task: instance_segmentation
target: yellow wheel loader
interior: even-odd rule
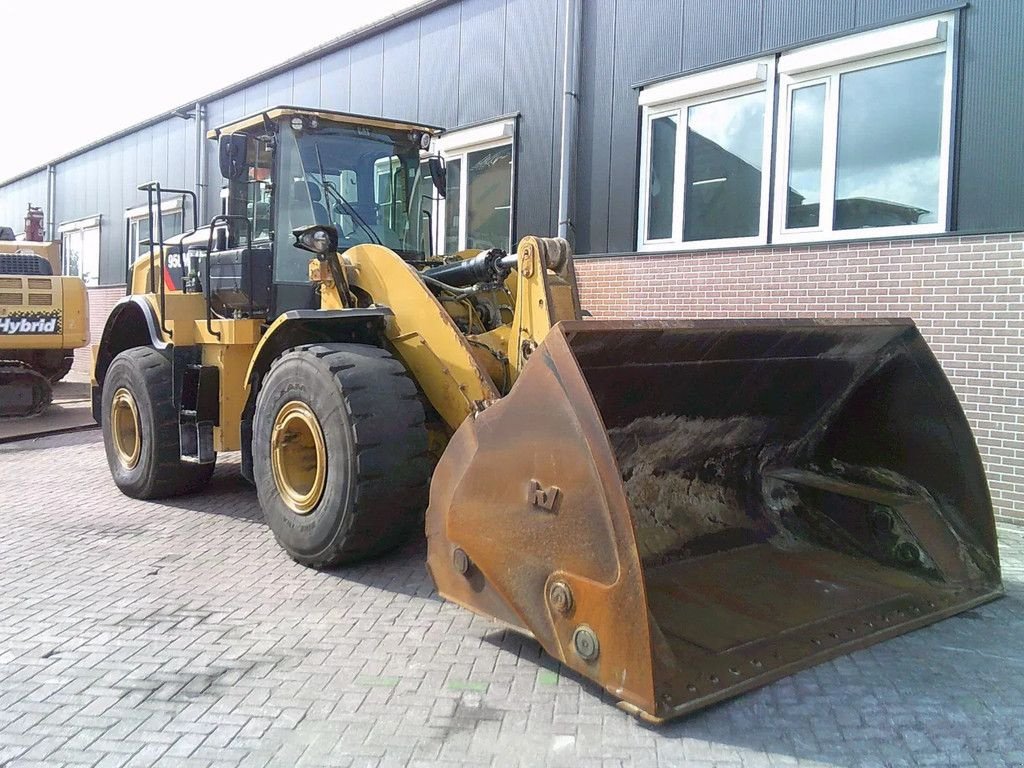
[[[313,567],[333,566],[381,553],[426,528],[429,572],[442,596],[536,638],[548,653],[608,690],[626,709],[654,723],[685,714],[842,653],[950,616],[1002,594],[993,516],[979,454],[961,408],[933,355],[910,320],[769,320],[617,322],[582,320],[569,245],[560,240],[525,236],[514,255],[495,250],[434,258],[425,247],[423,201],[445,188],[440,160],[421,176],[421,153],[438,132],[433,127],[283,106],[217,129],[221,170],[228,182],[226,210],[207,225],[164,240],[134,264],[129,295],[114,309],[95,353],[94,404],[114,481],[130,497],[153,498],[201,489],[221,451],[241,451],[243,472],[254,484],[270,530],[293,559]]]
[[[69,372],[73,362],[73,350],[87,345],[87,297],[84,283],[77,277],[61,276],[61,262],[58,242],[15,241],[9,228],[0,228],[0,417],[29,416],[41,413],[52,401],[52,386]],[[3,237],[4,229],[10,238]]]

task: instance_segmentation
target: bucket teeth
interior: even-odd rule
[[[549,654],[601,685],[631,711],[654,723],[685,714],[825,660],[957,613],[1002,594],[993,516],[980,458],[961,408],[932,353],[910,321],[806,321],[562,322],[539,346],[508,396],[467,420],[455,433],[435,472],[427,517],[428,567],[442,596],[535,636]]]

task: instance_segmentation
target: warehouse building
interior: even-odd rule
[[[207,129],[274,105],[293,104],[420,121],[450,129],[437,148],[448,160],[448,198],[431,204],[437,249],[508,246],[523,234],[565,234],[575,243],[584,307],[597,317],[911,316],[919,323],[965,405],[984,457],[998,516],[1024,520],[1024,150],[1019,131],[1024,122],[1024,18],[1017,0],[836,0],[429,0],[411,9],[0,184],[0,224],[18,226],[29,203],[44,206],[50,236],[62,240],[66,268],[90,284],[92,338],[97,338],[110,306],[123,294],[127,265],[149,238],[146,198],[136,187],[150,180],[197,191],[207,216],[220,211],[222,181]],[[191,225],[181,200],[169,200],[161,212],[166,233]]]

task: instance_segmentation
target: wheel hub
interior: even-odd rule
[[[138,463],[141,452],[141,428],[138,410],[134,397],[126,388],[120,388],[114,394],[111,405],[111,430],[115,452],[120,463],[127,469],[132,470]]]
[[[291,401],[282,407],[275,418],[272,435],[271,462],[274,480],[280,496],[291,510],[299,514],[309,514],[319,502],[325,488],[327,460],[324,437],[320,424],[307,404],[297,401]]]

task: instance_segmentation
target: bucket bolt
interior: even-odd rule
[[[471,567],[471,562],[466,552],[461,547],[456,547],[452,554],[452,560],[453,566],[457,573],[463,576],[467,576]]]
[[[572,612],[574,605],[574,598],[570,587],[566,582],[559,580],[551,584],[548,591],[548,600],[550,605],[554,611],[563,616],[567,616]]]
[[[901,563],[908,566],[915,566],[920,565],[921,558],[921,554],[919,550],[913,543],[907,541],[903,541],[896,545],[894,552],[896,559]]]
[[[575,631],[573,635],[573,642],[574,650],[581,659],[587,662],[594,662],[598,657],[600,652],[598,638],[591,628],[586,625],[580,625]]]

